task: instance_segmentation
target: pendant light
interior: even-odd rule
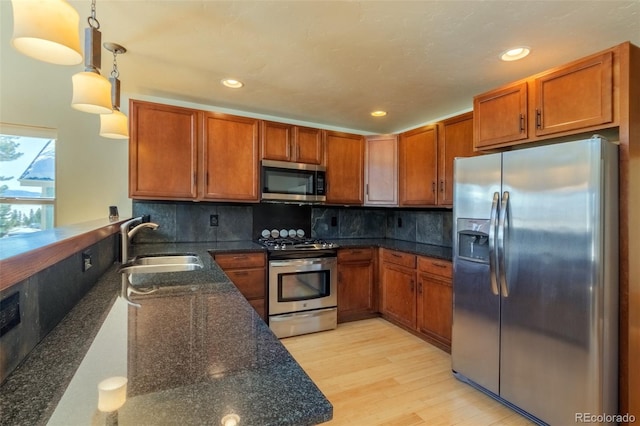
[[[100,114],[100,136],[115,139],[126,139],[129,137],[127,116],[119,110],[120,102],[120,83],[116,55],[126,53],[126,48],[115,43],[104,43],[104,47],[113,53],[113,69],[109,79],[111,83],[111,98],[113,110],[112,114]]]
[[[82,62],[82,54],[80,50],[79,29],[79,16],[76,10],[64,0],[12,0],[13,16],[13,31],[12,44],[16,50],[27,56],[46,62],[61,65],[75,65]]]
[[[111,93],[111,86],[108,80],[100,74],[101,60],[101,34],[99,30],[100,25],[95,16],[95,0],[92,0],[91,9],[91,16],[87,19],[89,27],[85,29],[85,71],[76,74],[72,77],[73,89],[72,107],[81,111],[96,114],[109,114],[112,112]]]

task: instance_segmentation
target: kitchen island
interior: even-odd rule
[[[158,244],[138,246],[138,253],[195,253],[201,258],[205,268],[195,271],[137,275],[134,282],[138,291],[153,289],[149,294],[130,292],[129,299],[140,307],[130,304],[121,296],[122,282],[117,263],[105,273],[94,287],[6,380],[0,389],[0,409],[3,424],[57,424],[72,425],[101,424],[114,418],[98,410],[98,383],[106,378],[121,376],[128,377],[126,401],[116,414],[120,425],[220,424],[224,416],[237,415],[239,425],[312,425],[332,419],[332,406],[209,255],[212,244],[197,244]],[[221,250],[252,250],[249,244],[216,247]]]

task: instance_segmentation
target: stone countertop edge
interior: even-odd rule
[[[36,347],[16,370],[11,373],[0,387],[0,424],[5,425],[46,425],[114,303],[120,290],[121,276],[118,270],[120,264],[116,263],[104,274],[87,294],[54,329]],[[225,283],[220,291],[237,293],[238,298],[244,299],[239,292],[209,254],[216,251],[265,250],[252,242],[216,245],[208,243],[148,244],[137,246],[135,253],[140,254],[180,252],[188,251],[199,255],[205,266],[202,271],[161,274],[142,274],[155,284],[159,281],[161,285],[182,284],[188,279],[189,285]],[[299,383],[302,390],[308,388],[313,397],[303,395],[310,400],[305,402],[306,412],[274,413],[268,417],[280,425],[313,425],[329,421],[333,416],[332,406],[292,357],[283,380]],[[290,356],[264,323],[257,337],[261,339],[274,340],[286,356]],[[245,300],[246,309],[254,311],[250,304]],[[152,279],[161,275],[163,280]],[[268,387],[269,383],[265,383],[263,387]]]

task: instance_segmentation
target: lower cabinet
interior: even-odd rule
[[[417,331],[427,336],[430,341],[445,350],[450,351],[451,345],[452,315],[452,269],[451,262],[423,257],[418,257],[418,263],[417,282],[418,286],[417,309]]]
[[[377,312],[375,284],[375,248],[343,248],[338,251],[338,322],[345,322],[367,318],[375,316]]]
[[[381,254],[381,283],[380,288],[381,300],[380,313],[387,319],[412,331],[416,332],[425,339],[444,350],[450,352],[451,344],[452,309],[452,290],[451,281],[452,273],[451,262],[443,260],[435,259],[387,249],[382,249]]]
[[[411,254],[384,249],[382,251],[381,282],[381,313],[387,318],[397,323],[414,330],[416,326],[416,275],[415,268],[416,256]]]
[[[214,259],[262,318],[266,320],[266,263],[264,253],[253,252],[249,253],[236,252],[232,253],[215,254]]]

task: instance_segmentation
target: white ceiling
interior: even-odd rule
[[[129,51],[117,58],[123,90],[133,96],[137,94],[221,107],[261,114],[372,133],[396,132],[470,109],[473,95],[627,41],[640,46],[640,1],[329,1],[97,0],[96,9],[104,41],[120,43]],[[516,45],[527,45],[533,50],[530,56],[518,62],[505,63],[497,59],[501,51]],[[70,1],[80,13],[83,28],[90,11],[90,1]],[[245,87],[239,90],[226,89],[219,82],[227,76],[244,81]],[[111,72],[112,55],[103,49],[103,76]],[[368,114],[375,109],[388,110],[388,116],[375,119]]]

